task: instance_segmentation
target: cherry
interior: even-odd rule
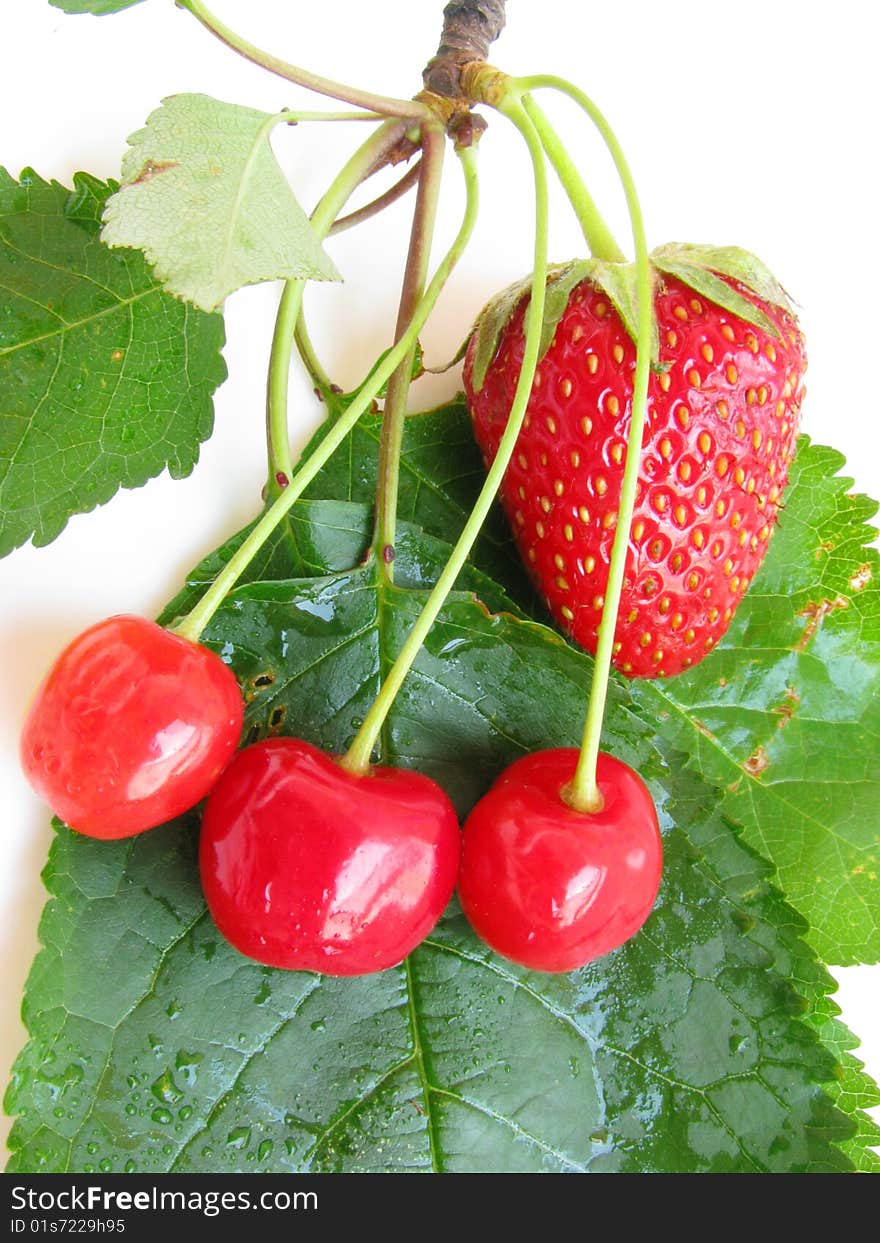
[[[204,797],[226,765],[239,740],[243,715],[242,698],[234,675],[214,652],[138,616],[125,615],[108,618],[83,632],[61,653],[38,691],[25,721],[21,743],[21,764],[30,783],[61,819],[84,835],[102,839],[125,838],[158,825],[187,810]]]
[[[622,944],[637,932],[649,915],[658,890],[662,863],[662,849],[656,812],[650,794],[640,777],[622,762],[606,754],[598,755],[597,782],[605,804],[597,813],[582,813],[566,805],[561,793],[574,777],[579,754],[575,749],[554,749],[527,755],[504,771],[465,822],[458,890],[463,910],[477,934],[502,956],[531,969],[556,973],[575,969]]]
[[[278,737],[240,751],[215,788],[206,804],[200,846],[201,876],[207,903],[221,933],[244,955],[271,966],[347,977],[379,971],[401,962],[432,930],[453,893],[460,851],[460,832],[456,811],[439,785],[418,773],[378,765],[362,776],[347,771],[330,755],[303,741]]]

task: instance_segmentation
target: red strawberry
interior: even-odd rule
[[[806,361],[803,339],[782,290],[764,268],[742,251],[670,246],[655,253],[658,352],[649,387],[648,417],[613,660],[628,676],[670,676],[695,664],[718,642],[762,560],[779,508],[795,446]],[[545,324],[545,340],[553,334],[537,371],[524,424],[500,496],[526,565],[555,618],[577,643],[595,652],[619,501],[632,399],[635,346],[617,306],[632,324],[626,280],[591,262],[556,271],[548,288],[548,304],[556,304],[555,323]],[[477,440],[488,464],[494,456],[510,409],[522,359],[525,301],[515,286],[485,312],[468,346],[463,377]]]

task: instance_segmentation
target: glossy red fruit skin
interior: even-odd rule
[[[362,777],[347,772],[327,753],[301,740],[278,738],[254,744],[240,752],[210,796],[204,814],[200,844],[200,867],[205,898],[219,930],[241,953],[269,966],[349,977],[380,971],[400,963],[432,930],[453,893],[460,855],[460,831],[457,815],[445,792],[427,776],[380,765]]]
[[[579,752],[565,748],[532,753],[508,767],[470,814],[464,825],[458,892],[464,913],[479,936],[499,954],[525,967],[542,972],[572,971],[623,944],[639,930],[651,912],[659,887],[662,865],[662,847],[655,807],[643,780],[624,763],[602,752],[598,759],[597,779],[606,803],[601,811],[590,814],[577,813],[563,802],[560,793],[573,779]]]
[[[167,821],[194,806],[208,793],[236,749],[242,728],[243,702],[235,676],[216,654],[141,617],[121,614],[101,621],[75,638],[57,659],[37,692],[24,723],[20,747],[21,764],[30,783],[61,819],[84,835],[107,840],[129,837]]]
[[[664,275],[655,297],[660,346],[659,367],[650,377],[647,424],[612,663],[633,678],[671,676],[695,665],[718,643],[762,560],[776,519],[795,447],[806,362],[803,338],[792,317],[737,285],[779,327],[779,337],[761,331],[699,295],[678,280]],[[625,463],[636,347],[606,295],[586,281],[575,287],[536,376],[522,432],[502,486],[501,498],[526,567],[558,623],[578,644],[595,653]],[[487,464],[495,457],[523,360],[523,304],[507,323],[480,392],[473,391],[474,336],[465,359],[464,382],[476,438]]]

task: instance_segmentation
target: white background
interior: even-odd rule
[[[876,186],[878,8],[854,0],[738,0],[737,4],[684,0],[660,6],[655,0],[508,0],[508,26],[492,57],[510,73],[554,72],[575,80],[597,100],[618,132],[640,187],[651,245],[677,240],[740,244],[764,257],[797,301],[811,352],[803,429],[846,453],[857,488],[878,497],[877,290],[880,283]],[[3,812],[0,867],[2,997],[0,1068],[3,1077],[25,1037],[17,1013],[44,897],[39,877],[50,839],[46,811],[24,785],[16,759],[17,730],[29,695],[50,659],[78,630],[112,612],[155,614],[200,557],[255,514],[264,474],[263,382],[277,288],[265,286],[235,294],[227,304],[229,379],[216,401],[216,430],[191,478],[176,482],[164,477],[72,522],[53,546],[20,549],[0,564],[0,784]],[[15,175],[26,165],[68,184],[79,167],[102,177],[117,175],[126,138],[166,94],[200,91],[274,112],[283,106],[328,106],[236,58],[168,0],[152,0],[105,19],[66,16],[43,0],[4,0],[0,58],[0,161]],[[218,14],[251,40],[319,73],[406,98],[420,87],[420,69],[437,45],[442,0],[327,0],[322,4],[277,0],[215,0]],[[483,209],[477,237],[423,337],[429,364],[447,360],[487,296],[530,268],[531,195],[525,154],[502,120],[494,117],[482,145]],[[346,387],[358,380],[377,353],[388,346],[410,199],[379,222],[329,243],[347,285],[316,289],[308,300],[313,334],[330,373]],[[286,132],[276,146],[303,204],[310,209],[363,127],[324,126]],[[845,1019],[863,1041],[862,1057],[880,1078],[880,968],[837,970]],[[626,219],[605,155],[575,111],[565,103],[552,109],[619,239],[628,239]],[[556,196],[550,257],[561,260],[582,252],[576,225]],[[462,200],[455,161],[449,156],[437,256],[457,227]],[[306,384],[293,387],[292,421],[297,444],[321,417]],[[415,396],[425,405],[454,391],[457,377],[448,375],[421,381]]]

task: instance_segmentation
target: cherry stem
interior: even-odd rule
[[[579,222],[591,255],[598,259],[621,263],[626,262],[626,258],[600,213],[577,167],[544,112],[529,95],[525,94],[522,99],[522,104],[536,128],[545,151],[567,195]]]
[[[416,347],[415,343],[389,381],[384,407],[378,469],[376,524],[373,546],[380,566],[389,581],[393,581],[393,549],[395,544],[400,462],[405,417]],[[400,300],[395,339],[401,339],[424,292],[437,213],[445,145],[445,135],[441,124],[422,126],[422,167]]]
[[[498,104],[499,108],[520,130],[528,146],[534,170],[535,198],[535,243],[531,297],[526,315],[524,353],[522,365],[506,427],[493,462],[470,516],[447,562],[388,674],[377,697],[347,752],[340,760],[342,766],[353,773],[362,774],[368,771],[372,754],[389,711],[399,690],[460,573],[490,509],[510,460],[525,416],[538,359],[544,310],[548,235],[548,213],[546,171],[543,152],[536,130],[518,101],[511,99]],[[467,170],[473,160],[472,147],[459,152]],[[475,184],[470,194],[476,199]]]
[[[637,350],[627,451],[604,605],[598,635],[593,678],[579,760],[572,782],[562,795],[574,809],[588,813],[601,809],[603,800],[595,777],[613,652],[614,638],[622,591],[635,502],[645,426],[653,331],[653,296],[651,270],[641,208],[631,172],[616,137],[604,117],[585,93],[563,79],[548,74],[514,80],[514,88],[524,91],[547,87],[560,91],[575,101],[596,125],[610,152],[624,191],[631,223],[635,254],[638,325],[636,345]]]
[[[201,0],[177,0],[178,7],[186,9],[207,29],[226,45],[246,59],[287,80],[323,95],[367,109],[385,116],[423,121],[431,114],[425,106],[413,100],[398,100],[348,86],[320,76],[288,63],[257,47],[239,36],[216,17]]]
[[[359,224],[383,211],[403,196],[420,181],[421,169],[421,160],[410,167],[404,175],[389,189],[369,203],[336,220],[331,227],[329,235],[333,236]]]
[[[330,227],[327,236],[334,236],[373,217],[398,200],[419,181],[421,173],[421,158],[387,191],[364,206],[336,219]],[[326,399],[335,391],[331,378],[319,360],[306,325],[304,313],[301,308],[294,335],[297,351],[319,397]]]
[[[288,484],[255,525],[245,540],[195,606],[172,630],[195,642],[247,567],[310,483],[344,440],[413,347],[454,267],[466,247],[475,223],[477,206],[475,153],[469,149],[459,152],[465,178],[467,201],[462,225],[450,248],[439,265],[414,313],[406,332],[369,374],[349,405],[328,430],[324,438],[305,462],[290,478]]]
[[[285,282],[276,318],[270,357],[267,386],[266,427],[269,471],[268,496],[274,499],[283,491],[293,472],[288,430],[288,407],[290,366],[296,326],[300,316],[305,285],[305,279],[296,279]],[[406,129],[406,121],[385,121],[354,154],[341,170],[321,200],[311,217],[312,230],[319,239],[326,237],[334,221],[352,193],[378,163],[399,141]]]
[[[320,361],[315,350],[306,322],[305,316],[302,309],[293,335],[298,355],[309,376],[315,391],[319,398],[326,399],[334,390],[332,380]]]

